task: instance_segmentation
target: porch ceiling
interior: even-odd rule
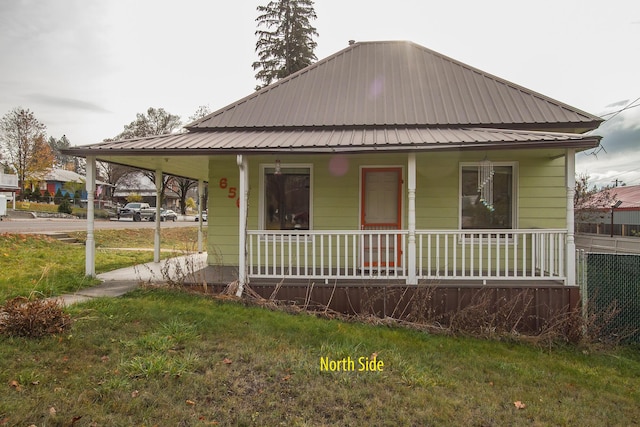
[[[168,153],[165,155],[158,154],[154,155],[135,156],[127,154],[113,153],[108,153],[105,155],[99,154],[96,156],[97,160],[148,170],[153,171],[161,169],[164,173],[196,180],[208,181],[208,156],[180,155],[172,155]]]

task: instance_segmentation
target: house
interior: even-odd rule
[[[157,192],[154,182],[141,172],[129,173],[125,180],[121,180],[113,193],[113,198],[116,203],[123,206],[127,203],[128,197],[135,194],[141,197],[143,202],[149,203],[152,207],[156,205]],[[177,209],[179,202],[179,196],[168,184],[164,194],[164,200],[160,205],[168,209]]]
[[[498,283],[503,287],[532,285],[574,288],[575,276],[573,205],[575,152],[599,145],[599,137],[583,134],[598,127],[602,119],[408,41],[354,42],[345,49],[186,126],[187,133],[100,143],[66,150],[67,154],[85,156],[91,165],[96,159],[187,177],[209,183],[208,264],[227,270],[226,280],[237,279],[240,285],[269,281],[295,285],[348,283],[373,284],[401,283],[410,285],[433,283],[481,287]]]
[[[0,195],[4,196],[6,201],[13,201],[13,207],[15,210],[15,193],[19,190],[18,181],[18,176],[13,174],[6,174],[0,169]]]
[[[63,196],[68,194],[73,199],[76,189],[80,192],[81,200],[87,200],[87,191],[85,187],[85,177],[73,171],[59,168],[52,168],[43,177],[39,184],[39,188],[41,192],[48,192],[52,198],[59,190]],[[106,182],[96,180],[95,185],[95,193],[99,200],[110,199],[111,195],[111,189],[112,185]]]
[[[633,186],[625,186],[610,188],[597,193],[593,197],[594,200],[603,200],[610,201],[610,206],[601,207],[601,204],[591,209],[589,215],[584,215],[580,220],[579,227],[582,232],[620,236],[640,236],[640,185]]]

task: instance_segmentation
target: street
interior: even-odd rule
[[[86,231],[87,227],[87,223],[85,219],[63,219],[45,218],[23,219],[9,219],[5,218],[0,224],[0,233],[26,233],[45,234],[70,231]],[[122,219],[118,221],[114,220],[95,220],[95,230],[106,229],[154,228],[156,223],[146,221],[138,222],[134,222],[130,219]],[[198,222],[194,221],[193,216],[188,216],[175,221],[161,222],[161,229],[179,227],[198,227]]]

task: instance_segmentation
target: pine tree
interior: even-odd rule
[[[311,25],[311,21],[317,18],[312,0],[276,0],[270,2],[265,6],[258,6],[257,9],[260,14],[256,20],[260,29],[254,33],[258,38],[255,49],[258,54],[259,60],[253,63],[253,69],[258,71],[255,77],[266,86],[277,80],[299,71],[317,60],[314,50],[318,44],[312,38],[318,35],[316,28]]]

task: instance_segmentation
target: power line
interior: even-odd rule
[[[631,108],[634,108],[640,106],[640,104],[638,105],[632,105],[634,104],[640,100],[640,96],[623,108],[617,111],[601,115],[602,117],[610,115],[612,116],[607,119],[603,122],[603,123],[612,119],[621,113]]]

